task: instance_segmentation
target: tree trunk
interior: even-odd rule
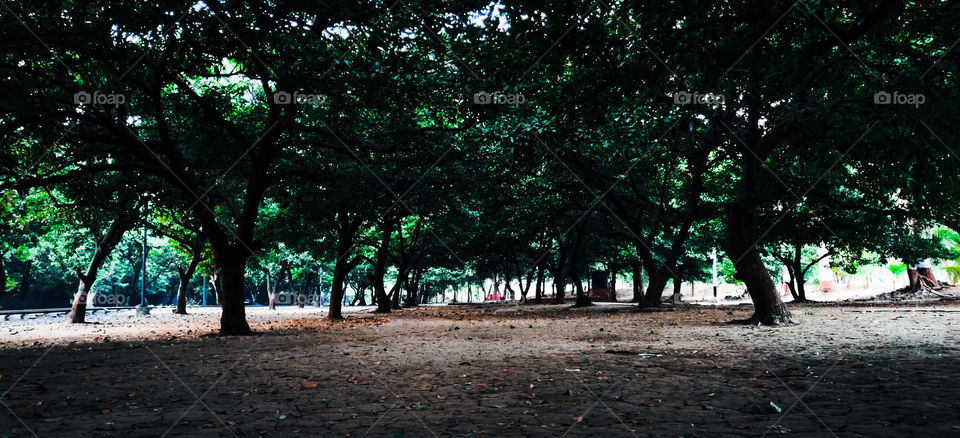
[[[610,281],[609,287],[610,285],[611,302],[617,302],[618,300],[616,293],[617,275],[617,269],[611,269],[610,276],[611,274]]]
[[[576,294],[576,299],[574,307],[585,307],[593,305],[593,304],[583,289],[583,285],[577,273],[575,272],[571,272],[571,279],[574,283]]]
[[[561,304],[561,305],[565,303],[565,279],[561,271],[563,270],[556,270],[558,271],[552,272],[554,279],[555,295],[554,304]]]
[[[217,252],[218,273],[217,278],[221,284],[217,291],[222,312],[220,320],[221,324],[220,334],[225,336],[234,335],[248,335],[253,334],[245,318],[245,292],[244,285],[246,261],[249,253],[243,248],[234,248],[232,252],[224,251]]]
[[[761,149],[760,154],[744,154],[741,177],[734,202],[727,207],[725,222],[727,236],[723,243],[725,252],[734,261],[735,271],[734,278],[743,282],[754,303],[755,312],[753,316],[744,322],[751,324],[766,324],[773,325],[792,322],[791,315],[781,299],[776,287],[756,248],[758,235],[755,228],[755,193],[760,180],[758,173],[763,167],[762,161],[768,154]]]
[[[660,267],[655,269],[647,269],[648,273],[648,283],[646,291],[640,303],[640,308],[650,308],[659,307],[661,304],[663,292],[670,277],[664,268]]]
[[[339,321],[343,319],[341,310],[344,296],[344,282],[346,275],[346,261],[341,258],[336,261],[332,282],[330,295],[329,310],[327,319],[331,321]]]
[[[271,277],[269,272],[266,272],[264,276],[266,288],[266,292],[268,297],[268,310],[276,310],[276,292],[278,287],[279,279],[279,275],[277,281],[275,281],[271,288]]]
[[[187,314],[186,309],[187,296],[189,284],[195,272],[196,268],[200,261],[198,256],[194,256],[185,272],[181,267],[178,267],[178,272],[180,280],[177,295],[177,306],[174,312],[176,314]]]
[[[672,300],[674,304],[679,304],[681,301],[681,292],[682,282],[679,278],[675,277],[673,280],[673,295]]]
[[[636,303],[641,303],[643,299],[642,267],[642,265],[639,261],[635,261],[633,267],[633,299],[630,301]]]
[[[386,273],[387,258],[389,254],[389,246],[392,233],[390,227],[384,226],[380,246],[377,250],[373,274],[370,279],[374,290],[374,297],[377,307],[374,313],[391,313],[391,304],[386,291],[384,278]]]
[[[125,233],[132,228],[138,217],[138,207],[121,213],[115,217],[107,231],[101,236],[95,236],[95,251],[85,273],[77,267],[77,273],[79,280],[78,290],[74,297],[70,315],[70,323],[84,323],[88,294],[97,278],[97,274],[109,255],[120,241]]]
[[[0,302],[4,299],[6,295],[7,273],[6,268],[4,264],[4,254],[0,253]]]
[[[537,267],[537,272],[535,292],[535,304],[541,304],[542,302],[544,285],[545,285],[544,273],[544,269],[541,265]]]
[[[305,274],[304,282],[301,286],[297,295],[297,303],[298,307],[302,309],[305,308],[306,303],[307,299],[307,294],[309,291],[315,274],[309,272]]]
[[[19,300],[19,305],[20,309],[25,309],[25,297],[31,286],[33,260],[27,260],[25,270],[21,282],[18,286]]]
[[[515,290],[511,287],[510,283],[511,281],[509,276],[505,276],[505,281],[504,286],[505,294],[504,294],[506,297],[506,292],[509,292],[509,300],[513,301],[514,300],[516,299],[516,295]]]

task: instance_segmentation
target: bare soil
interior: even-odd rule
[[[403,310],[384,317],[358,311],[334,326],[320,320],[320,309],[250,309],[249,320],[257,336],[223,338],[209,335],[218,327],[216,309],[193,309],[186,317],[159,310],[144,318],[123,312],[91,315],[96,324],[67,325],[62,316],[0,321],[0,436],[221,436],[225,437],[380,436],[667,436],[671,437],[810,436],[960,436],[960,348],[960,307],[955,300],[919,303],[870,305],[790,305],[798,324],[778,327],[737,326],[725,322],[750,316],[750,306],[694,306],[641,313],[626,305],[606,305],[577,309],[543,306],[442,306]]]

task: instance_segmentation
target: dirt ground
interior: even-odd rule
[[[319,321],[320,309],[249,309],[249,319],[258,336],[223,338],[208,335],[217,328],[217,309],[191,309],[192,315],[176,316],[163,309],[143,318],[124,312],[91,315],[92,324],[69,326],[60,315],[0,322],[0,436],[221,436],[225,437],[348,436],[354,437],[587,436],[739,437],[744,436],[960,436],[960,307],[955,300],[918,303],[790,306],[799,324],[772,328],[731,325],[725,322],[750,315],[750,306],[699,306],[638,313],[631,306],[606,305],[577,309],[548,306],[440,306],[403,310],[383,318],[361,309],[336,326]]]

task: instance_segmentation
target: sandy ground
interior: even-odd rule
[[[217,328],[217,309],[191,309],[192,315],[178,316],[163,308],[144,318],[124,312],[93,315],[83,327],[65,324],[62,316],[0,321],[0,436],[222,436],[226,437],[335,436],[369,437],[472,436],[663,436],[675,437],[804,436],[960,436],[960,348],[960,304],[945,301],[891,305],[790,306],[799,324],[773,328],[730,325],[728,320],[750,316],[750,306],[698,306],[637,313],[630,306],[604,305],[581,310],[548,306],[439,306],[404,310],[384,318],[356,308],[346,323],[331,325],[319,320],[317,308],[249,309],[249,319],[258,336],[225,338],[208,335]]]

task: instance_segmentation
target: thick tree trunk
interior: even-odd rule
[[[553,272],[555,292],[554,304],[561,304],[561,305],[565,303],[565,279],[562,273],[558,270],[559,271]]]
[[[780,297],[768,271],[758,253],[755,249],[749,249],[736,265],[736,273],[734,277],[745,284],[754,304],[755,314],[745,322],[753,324],[775,325],[792,322],[790,314]],[[728,252],[728,256],[735,260],[734,255]]]
[[[919,268],[915,269],[908,269],[908,276],[910,283],[910,290],[915,291],[926,289],[938,288],[939,284],[935,278],[932,269],[928,268]]]
[[[663,292],[670,277],[663,267],[655,269],[648,269],[648,283],[646,291],[640,303],[640,308],[650,308],[659,307],[661,304]]]
[[[220,320],[221,324],[220,334],[225,336],[232,335],[250,335],[252,332],[245,318],[245,293],[244,286],[246,261],[248,252],[241,248],[234,248],[233,254],[218,252],[218,271],[217,279],[221,283],[217,291],[220,298],[220,304],[222,311]]]
[[[420,282],[422,278],[423,270],[421,269],[415,269],[413,273],[409,277],[408,281],[405,288],[408,294],[408,307],[415,307],[421,304],[426,304],[426,293],[424,292],[426,288],[421,286]],[[393,298],[395,303],[399,304],[399,289]],[[394,308],[400,308],[398,306]]]
[[[574,272],[575,273],[571,273],[571,278],[574,283],[576,294],[576,299],[574,307],[585,307],[593,305],[592,301],[588,297],[583,288],[583,285],[578,275]]]
[[[763,168],[762,161],[769,152],[762,150],[749,154],[744,154],[741,179],[738,187],[735,201],[727,207],[725,222],[727,235],[723,245],[728,257],[734,261],[735,273],[734,278],[743,282],[754,303],[755,314],[745,322],[751,324],[764,324],[773,325],[792,322],[791,315],[781,299],[776,287],[756,248],[758,234],[755,228],[755,191],[760,182],[758,174]],[[752,151],[759,150],[755,142]]]
[[[681,301],[681,292],[682,282],[680,278],[675,277],[673,280],[673,291],[672,302],[675,304],[679,304]]]
[[[346,275],[346,261],[338,260],[335,266],[333,275],[330,295],[329,310],[327,319],[331,321],[338,321],[343,319],[342,314],[342,307],[344,292],[344,282]]]

